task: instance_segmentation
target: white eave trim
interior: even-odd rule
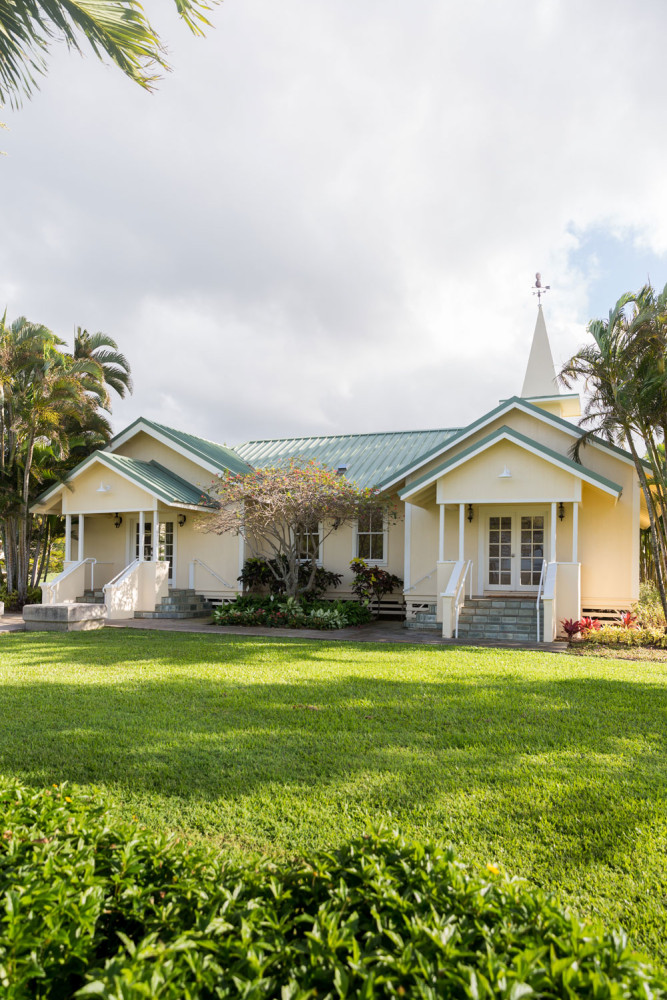
[[[405,494],[400,499],[405,501],[427,488],[438,480],[500,442],[505,440],[521,448],[548,463],[582,480],[619,500],[620,492],[593,477],[588,475],[583,467],[575,469],[570,465],[544,453],[540,448],[532,446],[517,438],[510,432],[505,431],[500,433],[490,441],[486,441],[473,450],[468,451],[457,460],[453,460],[446,470],[435,470],[430,477]]]
[[[383,493],[401,482],[428,462],[439,458],[452,448],[457,446],[487,426],[514,410],[519,410],[525,414],[541,421],[575,438],[581,437],[581,433],[577,433],[577,428],[570,429],[557,420],[550,419],[550,415],[545,410],[538,413],[524,406],[520,402],[514,401],[481,422],[468,431],[445,443],[439,451],[430,455],[425,459],[421,459],[400,475],[382,486]],[[613,448],[596,441],[589,441],[586,447],[592,447],[611,455],[618,460],[634,467],[634,462],[631,457],[619,453]]]
[[[119,447],[141,432],[145,433],[174,451],[178,454],[188,459],[194,464],[217,476],[221,475],[221,468],[201,457],[191,450],[175,442],[171,438],[145,423],[140,419],[138,423],[119,433],[114,439],[104,450],[113,453]]]

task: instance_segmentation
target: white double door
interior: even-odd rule
[[[173,583],[175,558],[175,542],[174,521],[159,522],[158,550],[157,555],[158,560],[169,562],[168,583]],[[147,518],[144,524],[143,556],[144,560],[149,561],[153,558],[153,522]],[[130,529],[132,558],[137,560],[140,556],[140,524],[138,520],[132,520]]]
[[[488,513],[485,526],[486,541],[485,546],[485,590],[495,591],[534,592],[538,590],[546,548],[547,528],[547,511],[499,510]]]

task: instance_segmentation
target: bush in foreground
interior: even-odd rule
[[[371,614],[368,608],[355,601],[327,601],[319,600],[298,602],[292,598],[277,599],[273,597],[240,597],[234,602],[214,609],[213,618],[216,624],[224,625],[274,627],[291,628],[307,628],[323,630],[338,629],[361,624],[371,620]]]
[[[564,912],[555,899],[503,875],[491,864],[485,878],[473,874],[437,845],[408,844],[397,835],[372,834],[329,854],[321,853],[301,862],[230,864],[133,824],[120,823],[96,800],[64,787],[34,792],[16,784],[5,785],[0,795],[0,987],[6,999],[100,997],[110,1000],[248,998],[420,997],[520,998],[525,996],[610,998],[665,997],[665,980],[628,946],[623,933],[585,924]]]

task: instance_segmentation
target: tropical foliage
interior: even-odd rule
[[[242,573],[237,579],[243,583],[244,590],[252,594],[258,594],[267,593],[271,595],[283,595],[285,591],[285,580],[277,570],[276,561],[253,557],[245,561]],[[338,587],[342,580],[342,574],[334,573],[316,564],[314,575],[311,561],[304,561],[299,564],[299,583],[303,588],[310,582],[308,593],[310,597],[317,597]]]
[[[54,516],[42,517],[37,525],[29,507],[47,481],[62,480],[70,468],[111,436],[111,429],[106,415],[110,409],[110,389],[124,392],[131,389],[129,364],[112,339],[101,334],[88,335],[78,330],[73,354],[64,350],[64,342],[46,327],[21,317],[9,325],[4,318],[0,323],[0,521],[5,562],[5,583],[8,593],[15,591],[19,603],[27,598],[29,585],[34,587],[47,571],[51,546],[60,529],[60,519]]]
[[[246,598],[242,597],[233,602],[216,608],[213,612],[213,620],[220,625],[252,626],[290,628],[302,628],[323,630],[338,629],[365,623],[372,618],[367,606],[361,606],[355,601],[298,600],[289,597],[282,600],[274,597],[264,598]]]
[[[0,791],[3,833],[0,839],[0,977],[7,1000],[68,997],[182,1000],[187,997],[227,998],[386,997],[473,997],[483,1000],[499,997],[661,997],[667,987],[665,977],[630,946],[624,933],[600,922],[585,924],[566,911],[556,898],[508,876],[490,861],[480,874],[467,869],[450,850],[431,842],[408,842],[395,832],[373,831],[332,851],[280,862],[249,860],[237,864],[113,816],[98,799],[62,784],[36,792],[7,781]]]
[[[314,461],[301,464],[294,458],[284,466],[262,468],[239,474],[228,472],[216,480],[209,491],[218,501],[219,507],[200,524],[201,530],[218,533],[231,532],[241,536],[253,558],[264,560],[279,589],[288,596],[295,597],[312,592],[315,585],[320,548],[328,537],[343,525],[353,525],[370,510],[379,510],[386,516],[395,515],[394,504],[370,488],[360,488],[344,477]],[[309,565],[305,574],[304,563]]]
[[[379,616],[382,598],[403,586],[403,580],[397,576],[377,566],[367,564],[365,560],[360,558],[355,558],[350,562],[350,567],[354,575],[351,588],[359,600],[372,606],[376,617]]]
[[[667,478],[665,474],[664,445],[667,429],[667,286],[659,294],[648,284],[636,293],[628,293],[621,297],[605,319],[592,320],[587,327],[594,341],[582,347],[563,367],[559,378],[568,388],[576,380],[582,379],[589,395],[582,423],[586,430],[573,449],[574,458],[579,459],[582,450],[594,435],[612,443],[621,445],[631,452],[648,511],[651,561],[644,554],[643,565],[651,566],[664,612],[667,617]]]
[[[20,105],[21,96],[30,96],[38,86],[38,77],[46,72],[48,52],[53,44],[65,42],[70,49],[80,51],[84,39],[99,58],[108,57],[131,79],[146,89],[152,89],[160,71],[169,69],[164,47],[153,25],[149,20],[139,0],[77,0],[76,4],[64,0],[0,0],[0,104]],[[193,33],[201,35],[208,22],[205,14],[217,0],[175,0],[178,13]]]

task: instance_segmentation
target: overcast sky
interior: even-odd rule
[[[0,305],[44,323],[70,342],[75,325],[112,334],[132,362],[135,396],[113,408],[116,430],[141,415],[233,445],[250,437],[460,426],[521,388],[537,308],[530,291],[537,269],[552,287],[544,308],[556,360],[561,363],[584,339],[587,319],[604,314],[621,293],[650,279],[661,288],[667,281],[667,76],[664,58],[667,12],[664,0],[450,2],[446,0],[227,0],[211,14],[215,26],[204,39],[192,38],[164,0],[148,7],[168,46],[173,70],[151,96],[93,58],[56,50],[40,93],[19,112],[2,112],[10,130],[0,135],[3,239],[0,243]]]

